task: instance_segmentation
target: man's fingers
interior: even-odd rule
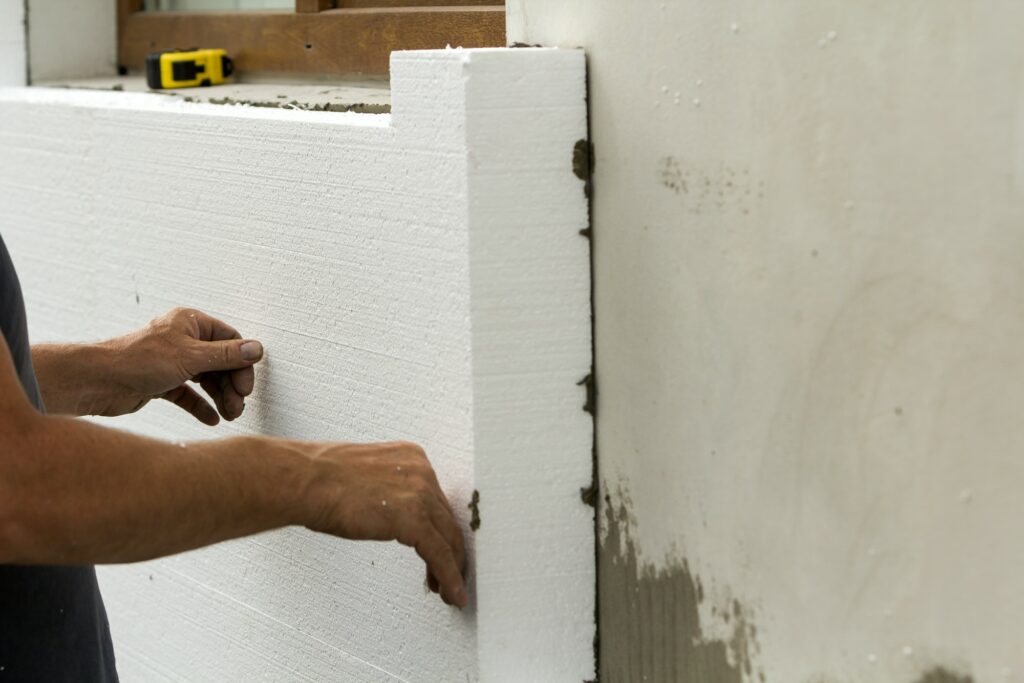
[[[465,574],[465,546],[462,532],[456,521],[443,493],[438,488],[435,492],[439,503],[431,508],[431,520],[435,527],[443,536],[452,550],[456,560],[460,573]]]
[[[190,413],[200,421],[210,426],[215,426],[220,421],[217,412],[201,397],[190,387],[183,385],[163,395],[163,398],[175,404]]]
[[[213,400],[218,412],[223,415],[225,412],[223,401],[223,396],[220,388],[220,384],[216,376],[212,374],[202,375],[198,378],[200,385],[209,397]]]
[[[241,396],[249,395],[252,391],[254,376],[251,367],[263,358],[263,348],[260,342],[255,340],[243,339],[236,329],[224,322],[198,310],[192,309],[179,309],[176,315],[187,316],[189,335],[195,340],[186,350],[184,365],[192,378],[205,373],[238,371],[232,378],[235,393]]]
[[[199,335],[198,339],[201,341],[215,341],[235,339],[241,339],[241,336],[237,330],[230,325],[216,318],[198,310],[189,310],[190,317],[194,319],[197,324]]]
[[[200,385],[213,400],[221,416],[228,420],[233,420],[240,416],[244,407],[244,402],[242,398],[234,389],[227,373],[211,373],[199,377]]]
[[[418,531],[418,538],[413,545],[418,555],[426,562],[429,571],[439,582],[441,589],[441,597],[445,602],[462,608],[468,604],[468,597],[465,590],[463,577],[453,550],[443,536],[433,525],[428,523],[423,525]]]
[[[249,368],[263,357],[263,348],[260,342],[253,340],[237,340],[233,339],[220,341],[199,341],[193,345],[190,354],[190,371],[195,375],[208,372],[221,371],[228,371]]]
[[[238,394],[243,397],[250,395],[253,392],[255,376],[254,369],[250,367],[237,370],[231,371],[230,376],[233,387]]]
[[[230,420],[234,420],[241,415],[244,409],[244,398],[235,390],[229,373],[221,373],[219,379],[225,412],[223,416]]]

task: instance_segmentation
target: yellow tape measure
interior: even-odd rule
[[[146,74],[148,86],[153,89],[182,88],[222,84],[233,72],[233,62],[224,49],[201,49],[195,48],[184,50],[166,50],[150,54],[146,57]]]

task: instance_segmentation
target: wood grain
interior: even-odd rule
[[[148,53],[161,49],[195,46],[224,48],[234,58],[238,72],[298,72],[328,74],[387,74],[390,52],[398,50],[437,49],[448,45],[467,47],[496,47],[505,45],[505,11],[502,5],[467,7],[421,7],[351,8],[308,13],[289,12],[189,13],[123,11],[120,22],[119,64],[131,69],[141,68]],[[122,9],[138,4],[136,0],[121,0]]]
[[[333,9],[338,7],[338,0],[296,0],[295,5],[295,11],[299,13],[314,13],[323,11],[329,9]]]
[[[296,12],[316,12],[331,9],[370,8],[417,7],[443,7],[480,6],[505,6],[504,0],[296,0]]]
[[[128,19],[136,13],[141,12],[143,4],[143,0],[117,0],[117,26],[118,54],[119,64],[122,64],[120,55],[122,38],[126,33]]]
[[[505,6],[504,0],[338,0],[338,8],[369,8],[376,7],[380,8],[391,7],[433,7],[480,6]]]

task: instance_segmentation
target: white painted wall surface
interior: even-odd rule
[[[110,0],[0,0],[0,5],[17,3],[28,8],[30,78],[33,83],[56,79],[84,78],[115,75],[117,71],[117,1]]]
[[[4,235],[20,272],[34,340],[98,339],[133,328],[175,304],[202,307],[264,342],[267,352],[249,408],[238,422],[211,430],[197,425],[175,407],[154,408],[120,421],[125,427],[176,440],[250,432],[333,440],[410,439],[424,444],[464,525],[472,491],[480,491],[481,528],[472,534],[475,603],[461,614],[425,592],[419,558],[399,545],[356,544],[293,528],[141,565],[100,569],[123,680],[250,681],[579,681],[593,676],[593,510],[581,503],[579,489],[590,481],[591,424],[577,382],[590,368],[588,242],[577,233],[587,223],[582,184],[572,173],[572,145],[586,135],[583,53],[563,50],[455,50],[393,55],[393,115],[300,112],[184,103],[156,95],[16,88],[0,93],[0,192]]]
[[[26,51],[25,40],[24,7],[23,3],[12,0],[0,0],[0,86],[17,86],[24,85],[26,74]]]
[[[708,594],[700,609],[706,639],[732,634],[719,609],[736,597],[757,627],[750,680],[763,669],[768,683],[911,681],[938,664],[982,682],[1024,681],[1024,500],[1024,419],[1024,39],[1024,4],[1012,0],[872,2],[838,0],[613,2],[609,0],[509,0],[509,41],[585,47],[588,52],[592,135],[596,148],[594,224],[599,467],[615,510],[627,493],[642,567],[668,572],[685,558]],[[612,619],[617,629],[601,631],[603,653],[631,639],[630,624]]]

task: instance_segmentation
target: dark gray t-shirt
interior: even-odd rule
[[[0,566],[0,683],[42,682],[109,683],[118,681],[107,619],[93,567],[47,566]],[[37,408],[43,408],[32,366],[24,306],[19,283],[5,244],[0,236],[0,328],[8,346],[25,392]]]

